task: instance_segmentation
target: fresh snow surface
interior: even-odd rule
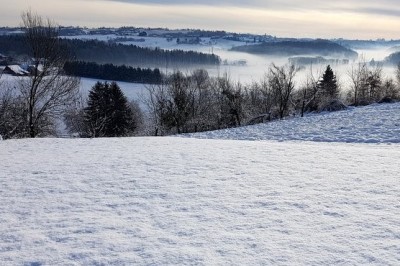
[[[39,139],[7,140],[0,143],[0,265],[331,265],[335,264],[346,265],[400,265],[400,220],[399,145],[299,142],[212,140],[167,137],[163,138],[68,139]]]
[[[296,140],[326,142],[374,143],[400,143],[400,103],[392,104],[375,104],[363,107],[351,107],[347,110],[335,112],[309,115],[305,117],[292,117],[285,120],[279,120],[267,123],[244,127],[184,135],[186,137],[214,139],[258,140],[276,140],[281,141]]]
[[[400,103],[353,108],[340,112],[320,114],[234,129],[164,138],[62,139],[29,139],[0,141],[0,265],[260,265],[365,265],[400,265],[400,185],[399,181],[400,135]]]

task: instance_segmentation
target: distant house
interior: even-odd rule
[[[3,74],[7,74],[15,76],[28,76],[30,73],[22,68],[18,65],[9,65],[5,67],[3,71]]]

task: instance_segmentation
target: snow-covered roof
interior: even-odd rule
[[[20,75],[28,75],[29,73],[29,72],[25,70],[18,65],[10,65],[6,66],[4,70],[7,71],[8,69],[12,71],[13,73],[11,74]]]

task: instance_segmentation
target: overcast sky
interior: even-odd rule
[[[31,0],[0,0],[0,26],[19,26],[21,12],[29,7],[41,15],[49,17],[62,25],[87,26],[134,26],[180,28],[195,28],[274,35],[280,37],[314,37],[329,38],[338,37],[366,39],[386,38],[391,39],[400,39],[400,7],[399,0],[333,0],[329,1],[321,0],[251,0],[247,1],[235,0],[175,0],[169,1],[151,0]]]

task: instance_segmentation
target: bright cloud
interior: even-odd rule
[[[45,0],[38,1],[28,0],[15,0],[12,5],[4,0],[0,0],[1,9],[0,14],[0,25],[18,25],[21,12],[29,7],[41,14],[52,18],[63,25],[100,26],[138,26],[180,28],[196,28],[265,34],[281,36],[308,37],[321,37],[326,38],[335,37],[358,38],[400,38],[400,34],[397,29],[400,24],[400,8],[397,1],[389,0],[374,1],[370,0],[359,1],[353,0],[342,0],[329,2],[318,0],[301,1],[297,0],[272,0],[268,1],[252,0],[248,1],[230,0],[222,0],[218,1],[204,0],[198,5],[198,1],[184,0],[163,1],[159,0],[134,1],[124,0]]]

